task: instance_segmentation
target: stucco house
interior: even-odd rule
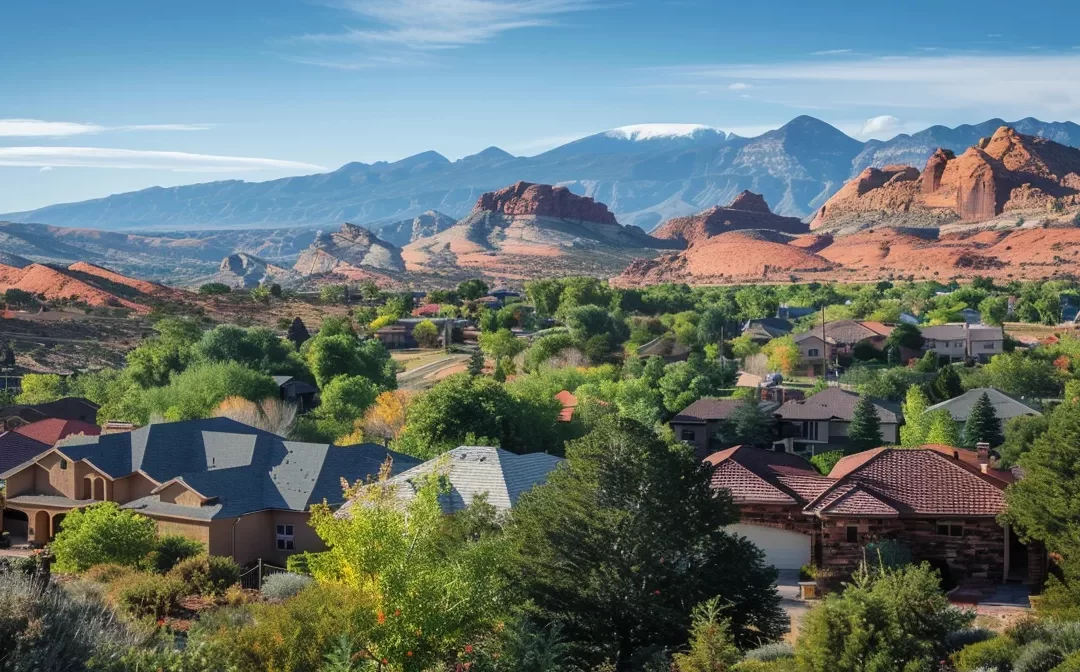
[[[151,424],[129,432],[86,437],[68,437],[47,452],[0,475],[7,483],[8,495],[5,525],[19,525],[31,543],[42,545],[54,537],[64,516],[72,510],[107,500],[156,520],[160,534],[180,534],[204,543],[211,555],[231,556],[242,565],[259,559],[279,565],[294,552],[322,550],[322,543],[307,524],[311,505],[326,500],[332,505],[342,503],[341,478],[352,482],[377,474],[387,457],[393,458],[392,474],[414,466],[420,461],[373,444],[342,446],[295,442],[223,417],[182,422]]]
[[[740,522],[729,529],[753,541],[764,551],[767,561],[782,570],[795,570],[808,563],[834,570],[842,576],[857,568],[867,543],[891,538],[909,545],[914,561],[928,561],[949,573],[954,580],[993,583],[1013,581],[1037,584],[1045,578],[1046,556],[1038,544],[1025,545],[996,519],[1005,507],[1005,480],[992,477],[968,461],[934,448],[906,449],[878,448],[842,458],[826,477],[805,460],[794,455],[737,446],[709,456],[706,461],[713,466],[712,487],[729,491],[740,511]]]
[[[988,361],[993,356],[1004,352],[1004,332],[1000,326],[974,325],[963,323],[923,327],[921,331],[924,340],[923,351],[934,351],[939,358],[944,358],[951,362],[964,360],[970,358],[983,362]]]
[[[860,395],[835,387],[830,387],[802,400],[787,401],[773,413],[780,423],[779,439],[774,446],[788,452],[817,452],[834,449],[847,444],[848,430]],[[901,417],[899,408],[891,402],[880,400],[872,400],[878,415],[883,443],[898,443],[898,430]]]
[[[78,420],[67,420],[59,418],[50,418],[19,426],[7,431],[0,431],[0,474],[48,450],[60,440],[69,436],[78,434],[97,435],[101,430],[95,425]]]
[[[879,322],[848,320],[838,320],[817,326],[809,331],[796,335],[794,339],[800,350],[801,361],[811,370],[811,376],[821,372],[825,364],[840,357],[850,357],[858,343],[868,343],[879,351],[885,348],[888,337],[894,328]]]

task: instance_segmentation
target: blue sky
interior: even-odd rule
[[[820,117],[858,138],[886,137],[936,124],[974,123],[993,117],[1080,121],[1080,2],[1050,0],[1021,11],[1015,3],[964,0],[857,3],[828,0],[733,2],[713,0],[164,0],[24,0],[0,3],[0,213],[144,188],[221,179],[259,180],[333,169],[349,161],[393,160],[431,148],[454,160],[494,144],[517,154],[533,154],[589,133],[629,124],[656,122],[699,123],[754,136],[802,113]]]

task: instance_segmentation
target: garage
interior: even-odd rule
[[[746,538],[760,548],[765,554],[766,562],[781,570],[798,570],[805,564],[811,563],[811,539],[809,535],[768,527],[746,524],[734,524],[725,529],[730,532]]]

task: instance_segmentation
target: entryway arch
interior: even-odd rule
[[[36,544],[44,545],[50,540],[51,526],[51,518],[48,512],[43,510],[38,510],[34,515],[30,541]]]

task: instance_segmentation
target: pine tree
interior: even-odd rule
[[[966,445],[973,446],[981,442],[989,443],[993,448],[1001,445],[1004,441],[1001,421],[997,416],[989,395],[985,391],[979,398],[973,407],[965,424],[964,431],[964,441]]]
[[[932,444],[952,446],[959,446],[961,442],[958,428],[950,413],[943,409],[927,412],[928,420],[928,430],[925,439],[925,444]]]
[[[310,338],[310,334],[303,321],[299,317],[295,317],[287,331],[286,338],[290,341],[299,349],[302,344]]]
[[[875,405],[866,397],[860,397],[854,409],[852,420],[849,425],[848,432],[849,443],[858,449],[863,450],[881,446],[883,442],[880,425],[880,421]]]
[[[473,352],[470,358],[468,366],[468,373],[472,376],[477,376],[482,374],[485,366],[485,358],[483,354],[479,349]]]
[[[951,365],[944,366],[930,385],[930,395],[932,403],[939,403],[956,397],[963,393],[963,387],[959,375],[956,371],[955,367]]]
[[[696,606],[692,613],[692,624],[690,634],[689,649],[688,653],[679,653],[674,656],[674,669],[678,672],[727,672],[739,659],[740,654],[738,648],[733,643],[728,624],[721,616],[721,608],[717,597]]]
[[[912,385],[907,392],[905,401],[903,405],[903,415],[905,424],[900,429],[901,445],[905,447],[916,447],[924,444],[929,428],[929,419],[925,413],[930,404],[927,396],[920,386]]]
[[[754,394],[746,397],[732,413],[727,423],[734,442],[741,444],[762,447],[768,447],[773,439],[773,430],[774,422],[772,418],[762,411],[760,403]]]

